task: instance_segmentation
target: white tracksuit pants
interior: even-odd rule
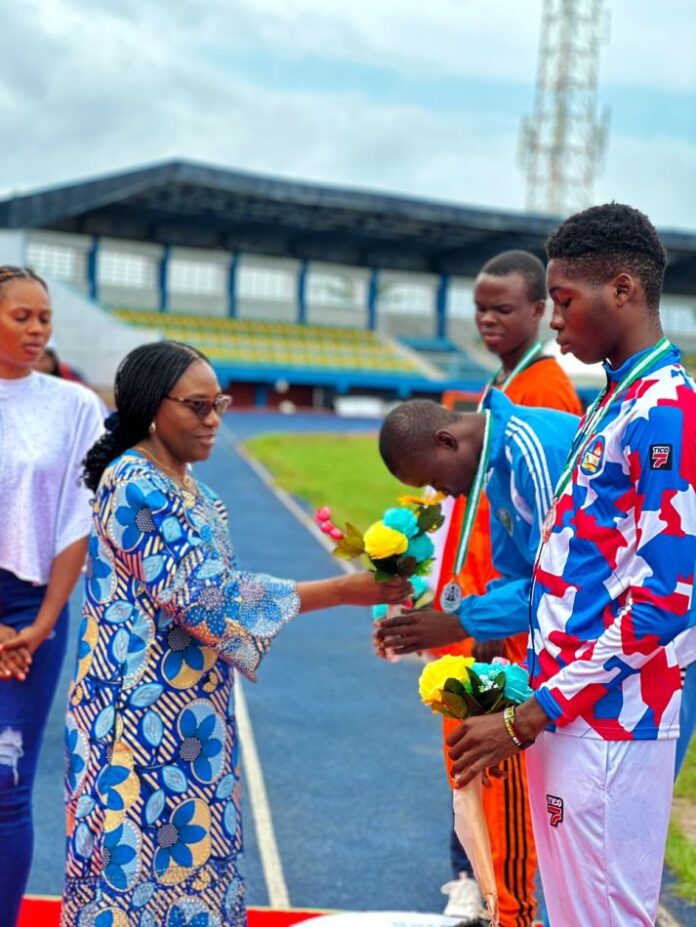
[[[652,927],[656,917],[672,798],[676,741],[611,741],[544,731],[527,753],[530,804],[540,870],[551,927]]]

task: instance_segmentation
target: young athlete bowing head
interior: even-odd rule
[[[410,611],[381,621],[375,626],[375,645],[400,655],[440,647],[472,636],[479,641],[499,639],[528,630],[528,603],[533,565],[547,511],[579,421],[577,416],[555,410],[516,406],[500,391],[493,389],[488,392],[480,412],[466,413],[453,412],[430,400],[412,400],[399,405],[386,417],[380,432],[379,449],[387,468],[404,484],[417,487],[429,485],[452,497],[468,496],[468,507],[461,543],[465,544],[484,490],[489,502],[489,520],[493,565],[500,576],[491,581],[483,594],[466,596],[447,614],[430,607]]]
[[[653,925],[656,913],[671,800],[681,681],[672,640],[687,627],[696,557],[696,390],[679,361],[678,351],[662,336],[658,304],[667,255],[648,217],[625,205],[611,204],[592,208],[568,219],[548,240],[547,284],[555,307],[552,323],[560,346],[586,363],[605,361],[607,386],[581,422],[544,527],[532,583],[530,668],[535,696],[518,708],[507,728],[501,715],[468,719],[449,737],[450,753],[460,783],[535,741],[528,754],[529,788],[536,843],[551,922],[570,927],[591,924]]]

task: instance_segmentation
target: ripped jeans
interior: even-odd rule
[[[65,605],[52,634],[36,651],[25,682],[0,680],[0,927],[14,927],[30,871],[33,846],[32,791],[45,725],[56,688],[66,648],[68,609]],[[45,586],[37,586],[19,579],[8,571],[0,570],[0,623],[18,631],[33,622],[45,594]]]

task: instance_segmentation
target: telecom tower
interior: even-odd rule
[[[603,0],[544,0],[533,116],[523,118],[521,137],[522,162],[527,173],[527,208],[533,211],[567,215],[591,205],[595,173],[606,145],[608,125],[608,110],[598,115],[598,86],[599,50],[607,22],[603,17]]]

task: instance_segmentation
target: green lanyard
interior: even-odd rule
[[[455,576],[460,572],[468,550],[469,543],[484,484],[490,456],[491,434],[491,412],[487,410],[483,412],[485,418],[483,442],[479,462],[471,489],[468,496],[460,539],[455,560],[454,571]]]
[[[455,560],[453,575],[458,575],[465,561],[471,536],[483,489],[490,456],[491,430],[491,415],[489,411],[483,409],[483,402],[503,368],[501,367],[499,371],[486,386],[476,411],[485,415],[484,437],[479,464],[471,489],[468,495],[460,539]],[[542,352],[542,343],[537,341],[527,349],[499,389],[504,392],[518,374],[527,367],[532,360]]]
[[[540,341],[536,341],[527,350],[500,386],[499,389],[504,393],[513,381],[535,358],[541,354],[543,348]],[[482,407],[485,399],[488,393],[494,386],[503,369],[502,365],[494,376],[486,385],[480,399],[477,409],[478,412],[482,411]]]
[[[484,434],[480,458],[472,486],[468,495],[462,528],[453,569],[453,578],[460,573],[467,556],[470,539],[478,510],[487,472],[489,466],[492,428],[490,411],[483,409],[484,400],[500,374],[502,367],[485,387],[476,411],[485,415]],[[527,350],[501,385],[500,390],[504,393],[516,376],[529,365],[532,360],[542,353],[542,343],[536,340]],[[443,588],[445,611],[454,611],[461,600],[461,591],[454,579]],[[455,596],[448,605],[446,592],[450,588],[454,588]]]
[[[623,392],[642,376],[653,365],[672,350],[672,344],[664,337],[659,340],[648,354],[635,363],[618,383],[610,398],[606,401],[610,387],[609,383],[596,399],[586,414],[585,420],[574,441],[555,490],[554,499],[558,500],[566,489],[579,459],[616,400]]]

